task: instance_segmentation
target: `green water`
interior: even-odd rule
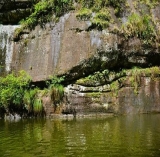
[[[160,157],[160,114],[154,115],[135,115],[105,118],[81,119],[59,120],[30,120],[23,120],[16,122],[12,122],[0,120],[0,157],[61,157],[65,156],[72,157],[127,157],[131,156],[136,157],[150,157],[148,156]]]

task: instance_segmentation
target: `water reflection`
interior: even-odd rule
[[[57,120],[46,120],[42,119],[28,120],[22,120],[18,122],[9,122],[0,121],[0,156],[19,157],[46,157],[59,156],[57,157],[66,156],[74,156],[78,157],[87,156],[104,156],[137,156],[143,157],[150,156],[160,156],[160,128],[159,123],[160,115],[129,115],[131,116],[112,117],[104,119],[91,119]]]

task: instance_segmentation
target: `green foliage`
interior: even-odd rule
[[[53,100],[54,104],[58,104],[62,101],[64,94],[64,88],[62,84],[60,84],[64,81],[64,77],[57,77],[55,76],[51,78],[51,82],[49,86],[50,91],[51,95],[51,99]]]
[[[115,0],[108,0],[109,5],[113,7],[115,11],[115,15],[117,16],[121,16],[119,15],[124,11],[124,7],[126,2],[126,0],[117,0],[119,1]]]
[[[37,97],[34,101],[33,105],[33,109],[34,113],[38,113],[36,114],[42,113],[43,109],[43,107],[42,100],[38,98]]]
[[[28,113],[36,115],[41,115],[43,112],[43,106],[42,102],[41,97],[39,94],[41,91],[37,88],[33,88],[35,89],[30,89],[26,90],[24,95],[23,100],[25,107],[28,112]]]
[[[40,0],[33,6],[33,11],[30,16],[25,19],[21,20],[20,24],[22,25],[22,29],[17,30],[16,35],[21,33],[22,30],[26,28],[33,29],[36,25],[40,24],[43,27],[47,21],[48,22],[52,20],[57,21],[57,17],[58,18],[65,13],[70,10],[73,9],[72,2],[73,4],[73,0]],[[109,11],[105,11],[111,7],[115,9],[115,15],[119,16],[123,10],[126,0],[121,0],[117,1],[113,0],[77,0],[77,1],[81,7],[77,9],[79,10],[76,18],[84,20],[88,19],[92,17],[93,25],[95,25],[101,28],[106,28],[110,19]],[[96,14],[96,16],[93,15],[92,12]]]
[[[9,74],[5,77],[0,77],[0,109],[4,109],[6,112],[15,113],[13,112],[22,113],[22,112],[28,114],[26,115],[35,116],[41,115],[44,113],[43,110],[43,106],[41,98],[44,94],[44,92],[50,94],[51,98],[53,101],[55,105],[60,103],[62,101],[64,94],[64,87],[60,84],[64,81],[64,77],[52,77],[51,81],[47,83],[49,86],[47,90],[40,90],[37,88],[30,88],[30,82],[31,80],[29,76],[23,71],[22,71],[17,74],[17,75],[13,73]]]
[[[100,98],[100,97],[102,93],[100,92],[92,92],[90,93],[86,93],[86,96],[89,97],[94,98],[94,102],[95,100],[95,98],[99,98]],[[98,101],[99,103],[100,101],[101,100],[97,99]]]
[[[40,0],[39,2],[34,5],[33,11],[31,15],[27,18],[22,20],[20,23],[22,26],[22,28],[27,28],[31,29],[35,27],[35,26],[39,24],[43,27],[45,23],[51,20],[52,13],[53,15],[54,13],[55,17],[59,17],[66,12],[71,9],[72,5],[72,0]]]
[[[52,86],[51,84],[50,88],[51,98],[53,100],[54,104],[58,104],[62,101],[64,94],[64,87],[61,85],[56,85]]]
[[[114,0],[78,0],[78,3],[81,4],[82,9],[83,8],[87,8],[92,9],[93,12],[99,12],[99,10],[103,9],[104,7],[104,9],[108,7],[113,7],[115,10],[116,15],[119,16],[122,11],[123,11],[124,5],[126,2],[126,0],[118,0],[120,1]]]
[[[63,80],[64,82],[65,77],[61,76],[63,77],[52,76],[54,77],[51,77],[51,81],[46,81],[46,83],[49,87],[51,98],[53,100],[54,104],[58,104],[62,101],[64,94],[64,88],[62,84]]]
[[[151,43],[155,38],[155,35],[154,28],[150,20],[151,20],[151,17],[147,15],[140,16],[140,15],[136,13],[132,13],[128,18],[128,20],[122,27],[122,31],[126,38],[128,39],[128,38],[136,36],[144,41],[144,43],[149,44],[147,43]]]
[[[126,0],[121,0],[117,1],[113,0],[78,0],[78,2],[80,5],[81,6],[80,9],[79,9],[76,17],[79,19],[84,20],[91,20],[92,24],[91,29],[96,28],[100,30],[107,28],[109,25],[109,23],[113,21],[111,18],[110,12],[110,8],[113,8],[116,16],[120,16],[121,12],[123,12],[123,10]]]
[[[136,94],[138,94],[138,89],[141,82],[141,77],[143,76],[149,77],[153,80],[155,80],[157,77],[159,80],[160,74],[160,69],[159,67],[155,67],[142,69],[138,67],[134,67],[131,69],[125,69],[116,72],[107,70],[107,69],[101,72],[96,72],[92,75],[87,76],[89,77],[82,78],[76,81],[76,84],[78,84],[91,87],[92,85],[92,87],[96,86],[97,87],[103,85],[108,85],[110,86],[109,89],[116,97],[118,93],[118,90],[127,84],[127,87],[129,84],[132,88],[133,87],[135,95]]]
[[[158,3],[160,1],[158,0],[140,0],[140,2],[147,5],[151,8],[155,7]]]
[[[113,93],[116,97],[118,95],[118,91],[120,87],[120,85],[118,81],[113,81],[110,85],[110,89]]]
[[[126,76],[126,71],[124,70],[118,72],[110,71],[107,69],[103,70],[102,72],[98,71],[93,74],[94,75],[90,75],[87,77],[83,78],[76,81],[77,84],[88,86],[95,86],[107,84],[109,83],[109,84],[115,80],[124,76]]]
[[[33,105],[35,100],[37,96],[38,90],[40,89],[36,88],[33,88],[35,89],[31,89],[25,90],[23,100],[23,104],[24,102],[25,108],[26,108],[28,112],[30,112],[34,111]]]
[[[87,8],[83,8],[79,10],[76,16],[79,20],[87,20],[91,18],[92,14],[92,10],[91,10]]]
[[[109,25],[109,24],[111,17],[109,11],[107,9],[103,9],[101,10],[97,13],[96,14],[94,18],[93,16],[92,25],[93,25],[99,29],[101,30],[108,27]]]
[[[10,74],[5,77],[0,77],[0,107],[9,108],[10,105],[12,105],[16,107],[21,107],[21,106],[23,102],[23,98],[24,90],[28,88],[30,80],[30,77],[23,71],[22,71],[18,73],[20,74],[15,75],[14,73]]]
[[[51,77],[51,86],[55,86],[60,84],[64,81],[65,77],[64,76],[60,77],[54,76],[55,77]]]

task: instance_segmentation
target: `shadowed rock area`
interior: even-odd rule
[[[30,15],[31,11],[32,4],[32,0],[1,0],[0,5],[0,23],[3,24],[10,24],[15,25],[13,24],[18,24],[19,21],[24,18]]]

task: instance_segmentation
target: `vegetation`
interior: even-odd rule
[[[76,15],[77,19],[82,20],[87,20],[91,21],[91,24],[87,30],[95,29],[102,30],[110,27],[110,29],[119,33],[124,36],[126,40],[135,36],[142,40],[144,45],[151,45],[156,42],[159,42],[159,37],[160,31],[155,29],[158,29],[159,23],[158,25],[156,19],[153,20],[152,16],[150,14],[152,8],[156,6],[160,2],[157,0],[142,0],[134,1],[134,6],[136,9],[136,13],[132,8],[127,0],[118,0],[120,1],[114,0],[74,0],[76,1],[70,0],[35,0],[31,15],[27,18],[22,20],[20,23],[23,26],[15,31],[15,40],[19,38],[19,34],[20,36],[25,29],[33,29],[37,25],[45,26],[46,22],[52,21],[57,22],[60,16],[61,16],[71,9],[75,9],[77,13]],[[129,13],[128,21],[121,26],[122,22],[120,18],[124,11],[125,7],[129,7],[128,13]],[[73,8],[73,3],[77,3],[75,4]],[[114,14],[116,17],[115,19]]]
[[[159,0],[140,0],[140,3],[148,5],[151,9],[152,8],[158,4]]]
[[[149,15],[145,15],[141,16],[140,15],[136,13],[132,13],[128,18],[128,20],[122,27],[122,32],[127,39],[131,37],[137,37],[141,39],[145,43],[143,44],[148,44],[153,42],[156,36],[155,34],[155,30],[153,24],[151,22],[151,17]]]
[[[113,93],[117,95],[118,91],[121,87],[125,86],[126,81],[127,82],[131,85],[130,86],[134,88],[134,92],[137,93],[139,85],[140,85],[140,77],[144,76],[149,77],[152,79],[157,79],[155,78],[160,77],[160,69],[159,67],[155,67],[142,69],[137,67],[133,67],[132,69],[124,69],[120,71],[111,71],[107,70],[107,69],[101,72],[96,72],[92,75],[90,75],[87,77],[77,80],[76,84],[78,84],[86,86],[100,86],[108,84],[110,89]]]
[[[34,5],[32,14],[26,19],[24,19],[19,23],[22,25],[23,29],[26,28],[32,29],[33,28],[37,25],[39,24],[43,27],[45,23],[50,21],[52,16],[55,20],[66,12],[71,9],[72,5],[72,0],[40,0],[39,2]],[[54,16],[51,15],[55,14],[54,15]]]
[[[53,77],[50,82],[48,80],[48,89],[40,90],[39,88],[35,87],[36,88],[31,88],[30,84],[31,80],[29,76],[23,71],[22,71],[17,74],[17,75],[13,73],[9,74],[5,77],[0,77],[0,111],[1,111],[12,114],[17,113],[21,115],[32,116],[42,116],[44,113],[42,98],[42,93],[46,92],[49,93],[55,105],[60,103],[62,100],[64,95],[64,91],[63,87],[60,83],[64,81],[64,77]]]
[[[80,5],[80,9],[79,9],[77,14],[77,18],[81,20],[90,20],[92,23],[91,28],[96,28],[100,30],[107,28],[110,25],[108,24],[113,22],[113,21],[112,17],[111,19],[110,9],[113,8],[115,12],[115,15],[119,17],[120,15],[123,11],[123,7],[126,1],[126,0],[115,1],[113,0],[88,0],[90,1],[84,0],[79,0],[78,2]]]
[[[29,86],[30,81],[30,77],[23,71],[22,71],[17,75],[13,74],[15,73],[10,74],[5,77],[0,77],[0,108],[4,108],[6,111],[10,111],[15,109],[18,110],[22,110],[23,108],[22,103],[23,105],[23,100],[24,92]]]
[[[73,0],[40,0],[38,1],[34,1],[35,5],[33,7],[31,15],[25,19],[21,20],[20,23],[22,27],[17,29],[15,33],[16,37],[21,34],[21,32],[25,29],[32,29],[38,24],[44,27],[45,23],[50,21],[54,21],[56,22],[60,16],[61,16],[68,11],[72,9],[73,9],[73,4]],[[102,29],[107,27],[109,22],[111,19],[109,9],[110,7],[114,8],[115,14],[116,16],[120,16],[121,12],[122,12],[124,7],[123,7],[126,1],[127,0],[121,0],[117,1],[113,0],[78,0],[76,1],[79,5],[78,10],[77,17],[79,19],[85,20],[91,18],[94,28],[95,26],[99,29]],[[78,9],[77,8],[74,8],[74,9]]]
[[[80,4],[82,8],[88,8],[92,10],[94,12],[100,12],[98,11],[104,8],[106,8],[113,7],[115,11],[115,13],[118,17],[123,10],[123,7],[126,2],[126,0],[118,0],[120,1],[114,0],[78,0],[76,1]]]
[[[42,114],[43,112],[43,107],[42,100],[40,98],[36,98],[34,101],[33,105],[33,109],[34,113],[38,114]]]
[[[109,22],[111,22],[111,17],[109,11],[106,9],[101,9],[95,16],[91,21],[92,23],[92,27],[102,30],[103,28],[107,28],[109,26]]]
[[[42,115],[43,113],[43,106],[42,101],[39,96],[38,93],[39,95],[40,90],[37,88],[33,88],[35,89],[31,89],[25,90],[23,100],[24,106],[26,110],[27,110],[29,115]]]
[[[64,82],[64,77],[59,77],[59,78],[55,76],[53,77],[51,77],[51,82],[47,82],[47,83],[49,86],[50,93],[52,101],[54,102],[54,105],[56,105],[60,103],[63,99],[64,93],[64,88],[62,84],[63,80]]]
[[[85,20],[83,21],[88,20],[92,17],[92,10],[87,8],[81,8],[76,16],[79,20]]]
[[[79,20],[87,20],[91,21],[91,24],[87,30],[96,29],[101,30],[105,29],[109,27],[112,31],[120,34],[124,36],[126,40],[135,36],[142,40],[144,45],[151,45],[155,43],[155,42],[159,43],[160,39],[159,37],[160,33],[159,26],[159,21],[155,18],[149,13],[152,13],[151,9],[155,7],[159,2],[158,0],[142,0],[134,1],[132,8],[130,4],[127,0],[118,0],[120,1],[114,0],[74,0],[76,1],[70,0],[33,0],[34,4],[31,15],[27,18],[22,20],[20,23],[22,27],[17,29],[15,32],[15,40],[19,40],[20,36],[25,29],[33,29],[37,25],[45,26],[46,22],[52,21],[57,22],[60,16],[61,16],[71,9],[75,9],[77,13],[76,16]],[[124,9],[129,15],[127,23],[122,23],[121,19]],[[136,10],[137,11],[133,10],[133,5]],[[128,8],[129,9],[125,9],[125,7]],[[72,5],[75,4],[77,5]],[[121,25],[122,24],[122,28]]]
[[[118,72],[114,71],[110,71],[107,69],[101,72],[100,71],[96,72],[92,75],[90,75],[87,77],[77,80],[77,82],[76,83],[81,85],[90,86],[97,86],[107,84],[109,84],[114,81],[122,77],[126,76],[126,71],[124,70]]]

